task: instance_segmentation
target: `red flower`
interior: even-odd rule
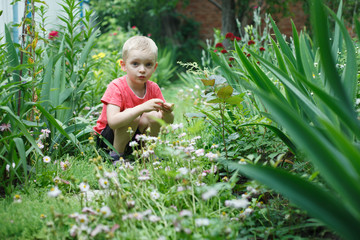
[[[241,37],[235,37],[236,41],[241,41]]]
[[[223,44],[222,43],[218,43],[214,46],[217,48],[225,48]]]
[[[230,56],[229,61],[234,61],[236,59],[232,57],[231,58]]]
[[[248,41],[248,45],[252,45],[256,43],[254,42],[256,41],[250,40]]]
[[[232,64],[229,64],[229,67],[233,67]]]
[[[259,49],[261,52],[266,50],[265,49],[264,47],[260,47]]]
[[[228,53],[228,51],[224,49],[220,51],[222,52],[220,53],[226,54],[224,53]]]
[[[132,29],[136,29],[137,28],[134,24],[134,26],[132,26]]]
[[[218,50],[216,49],[214,50],[215,54]]]
[[[51,31],[49,34],[48,38],[51,40],[55,38],[55,37],[59,37],[59,35],[57,31]]]
[[[252,54],[247,54],[247,57],[250,57],[251,55]]]
[[[229,32],[225,35],[225,38],[229,39],[227,38],[232,39],[235,37],[233,33]]]

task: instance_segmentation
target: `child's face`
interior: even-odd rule
[[[130,50],[128,54],[128,56],[126,60],[120,62],[123,70],[127,72],[127,75],[131,83],[138,85],[142,85],[148,81],[155,70],[157,66],[157,62],[155,61],[155,57],[153,53],[143,51],[139,50]]]

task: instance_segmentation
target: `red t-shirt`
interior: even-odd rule
[[[107,104],[112,104],[120,107],[120,111],[124,111],[125,109],[132,108],[145,102],[151,99],[158,98],[166,102],[159,87],[155,82],[149,81],[146,82],[146,92],[143,98],[138,97],[132,90],[128,85],[126,79],[126,75],[116,79],[111,82],[108,86],[106,91],[101,99],[103,106],[101,114],[98,120],[96,125],[93,129],[100,134],[102,130],[106,127],[107,123],[107,116],[106,112],[107,108]]]

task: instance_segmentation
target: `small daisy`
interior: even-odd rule
[[[89,207],[85,207],[82,209],[82,213],[88,213],[92,215],[96,215],[99,213],[97,212],[91,208]]]
[[[109,180],[104,178],[100,178],[99,181],[100,186],[105,189],[107,189],[109,186]]]
[[[144,169],[139,172],[140,176],[137,178],[142,181],[148,180],[150,179],[150,175],[148,170],[146,169]]]
[[[87,225],[88,221],[87,215],[83,214],[79,214],[77,218],[77,222],[82,225]]]
[[[201,157],[199,156],[204,156],[204,154],[205,150],[203,149],[199,149],[195,151],[196,156]]]
[[[79,186],[80,190],[83,192],[87,192],[90,188],[89,184],[85,183],[86,182],[81,182]]]
[[[103,216],[105,218],[109,218],[107,217],[111,216],[112,213],[110,208],[107,206],[103,206],[100,210],[100,212]]]
[[[16,195],[15,194],[13,198],[14,202],[19,203],[23,202],[22,201],[21,196],[17,194]]]
[[[44,146],[40,140],[37,144],[37,145],[39,149],[43,149],[44,147]]]
[[[212,188],[213,189],[211,189],[208,191],[202,194],[202,198],[203,200],[207,200],[217,195],[218,191],[217,190]]]
[[[209,160],[210,161],[216,160],[218,158],[218,154],[209,152],[210,153],[205,154],[205,158],[206,156]]]
[[[210,223],[209,219],[205,218],[198,218],[196,219],[195,220],[195,225],[199,227],[204,226],[208,226]]]
[[[179,168],[178,171],[181,175],[185,175],[188,174],[189,170],[185,167],[181,167],[183,168]]]
[[[129,146],[132,147],[137,147],[139,145],[137,141],[131,141],[130,143],[129,141]]]
[[[59,190],[58,186],[53,186],[55,187],[52,187],[48,193],[48,196],[51,197],[56,197],[61,194],[61,190]]]
[[[60,164],[61,169],[64,171],[68,169],[69,167],[69,162],[67,159],[65,162],[61,161]]]
[[[100,224],[98,225],[97,225],[91,233],[90,235],[91,237],[95,237],[98,234],[102,232],[106,232],[106,233],[110,231],[110,228],[109,227],[105,225]]]
[[[51,161],[51,158],[48,156],[44,156],[43,158],[43,162],[48,163],[52,162]]]
[[[150,215],[148,218],[150,222],[157,222],[161,220],[162,219],[158,216],[154,215]]]
[[[192,217],[192,212],[189,210],[183,209],[185,210],[180,211],[179,216],[184,217]]]
[[[237,209],[241,208],[245,208],[250,204],[248,200],[246,199],[234,199],[230,200],[226,200],[225,202],[225,206],[230,207],[236,208]]]
[[[150,195],[152,199],[156,200],[160,198],[160,194],[155,190],[151,192]]]

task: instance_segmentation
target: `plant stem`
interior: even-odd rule
[[[225,152],[226,160],[228,160],[228,154],[226,145],[225,136],[225,126],[224,115],[225,103],[219,104],[220,106],[220,112],[222,124],[221,123],[222,127],[222,136],[224,147]]]

